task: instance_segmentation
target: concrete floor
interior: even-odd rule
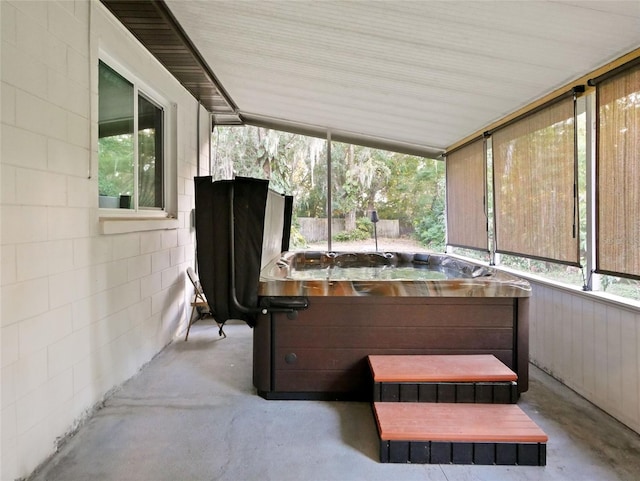
[[[383,464],[378,462],[378,440],[370,405],[366,403],[299,401],[266,401],[254,394],[251,379],[252,332],[245,324],[229,324],[225,329],[229,338],[219,339],[215,326],[202,322],[194,326],[188,342],[180,340],[170,345],[132,379],[123,385],[79,431],[64,444],[56,455],[31,476],[32,481],[100,481],[255,480],[365,480],[369,481],[452,480],[636,480],[640,479],[640,435],[628,429],[533,366],[530,389],[518,403],[549,436],[546,467]]]

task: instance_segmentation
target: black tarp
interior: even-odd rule
[[[284,201],[285,201],[284,210],[284,219],[282,239],[282,243],[281,252],[289,251],[290,239],[291,226],[293,210],[293,196],[285,196]]]
[[[222,324],[230,319],[241,319],[253,327],[258,311],[258,289],[265,225],[265,214],[268,192],[268,181],[250,178],[240,177],[230,180],[212,182],[212,177],[195,177],[195,220],[198,270],[200,281],[216,321]],[[282,245],[288,245],[289,230],[284,228]],[[290,227],[290,218],[284,222]],[[232,273],[232,264],[236,267]]]

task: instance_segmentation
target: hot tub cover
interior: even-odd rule
[[[211,176],[195,177],[195,219],[198,269],[200,280],[216,321],[222,324],[230,319],[241,319],[253,327],[258,311],[258,292],[259,276],[263,261],[263,247],[268,194],[280,195],[269,191],[267,180],[239,177],[232,180],[213,181]],[[269,208],[269,224],[266,235],[280,236],[277,242],[270,240],[264,244],[272,245],[277,244],[279,251],[288,249],[291,221],[284,218],[286,213],[291,214],[292,197],[286,197],[277,209]],[[273,224],[283,227],[274,230]]]

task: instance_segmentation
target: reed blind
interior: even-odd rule
[[[494,184],[496,252],[552,261],[570,265],[579,265],[576,198],[575,125],[574,99],[568,96],[492,133]]]
[[[446,156],[447,228],[447,245],[488,251],[488,244],[487,221],[485,205],[486,193],[486,164],[484,152],[484,139],[480,139]]]
[[[596,272],[640,279],[640,64],[601,82],[596,85],[597,120],[596,127],[597,151],[596,174],[597,189],[596,196],[597,227]]]

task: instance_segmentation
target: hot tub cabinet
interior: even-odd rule
[[[287,298],[307,297],[309,307],[291,314],[280,312],[268,312],[257,317],[254,335],[253,380],[258,393],[266,399],[339,399],[370,400],[372,387],[366,357],[371,354],[493,354],[518,374],[519,393],[528,390],[528,305],[530,290],[528,282],[495,270],[438,255],[381,254],[386,265],[409,264],[420,270],[428,263],[437,271],[460,271],[460,277],[437,280],[408,280],[404,278],[351,280],[332,279],[332,265],[341,254],[287,253],[266,268],[260,280],[259,293],[262,303],[286,303]],[[306,274],[303,280],[296,280],[292,272],[310,262],[320,264],[321,279],[311,279]],[[351,264],[356,256],[368,267],[380,254],[350,254],[347,261]]]

